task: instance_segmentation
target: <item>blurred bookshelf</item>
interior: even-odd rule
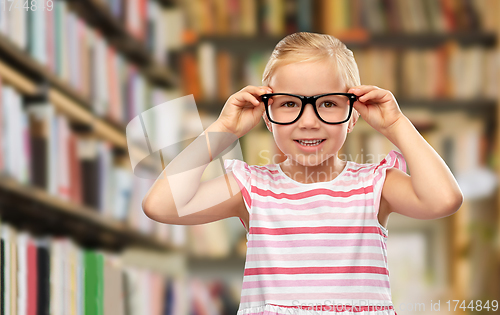
[[[159,10],[170,1],[126,3],[94,1],[48,1],[32,11],[14,6],[7,11],[2,5],[0,34],[1,144],[0,209],[2,244],[2,314],[21,312],[45,314],[53,313],[68,314],[83,311],[87,314],[142,314],[146,313],[187,314],[188,300],[183,300],[186,282],[182,260],[184,254],[185,230],[151,221],[141,210],[142,197],[152,184],[151,179],[134,180],[128,154],[142,149],[129,146],[126,137],[126,125],[134,117],[152,107],[151,103],[162,102],[170,98],[177,85],[176,77],[166,64],[166,53],[173,42],[153,42],[147,38],[147,32],[164,25],[158,12],[154,19],[146,16],[147,10]],[[157,172],[160,165],[149,165],[151,172]],[[136,257],[148,257],[146,264]],[[138,156],[148,155],[139,151]]]
[[[410,48],[422,48],[437,47],[449,41],[454,41],[459,43],[464,46],[469,45],[478,45],[494,47],[496,42],[496,36],[494,32],[489,31],[485,32],[477,31],[476,32],[437,34],[432,33],[424,34],[377,34],[367,35],[367,38],[362,40],[351,40],[347,39],[343,41],[350,49],[369,47]],[[203,36],[198,39],[197,43],[193,43],[186,45],[185,50],[195,50],[198,42],[209,42],[215,45],[218,49],[241,53],[245,53],[251,51],[259,51],[272,49],[283,38],[274,36],[243,37],[234,35],[227,36],[217,35],[211,36]]]
[[[200,114],[186,122],[182,116],[154,122],[159,125],[181,119],[187,127],[201,119],[205,128],[217,118],[228,96],[247,85],[260,85],[265,63],[281,37],[296,31],[309,31],[336,35],[352,50],[359,65],[362,83],[376,85],[393,91],[403,112],[447,163],[454,174],[465,180],[480,180],[469,171],[485,167],[498,174],[499,120],[498,70],[499,4],[494,0],[444,1],[321,0],[229,1],[145,0],[130,2],[122,0],[53,1],[53,11],[28,12],[17,9],[8,14],[0,9],[0,143],[0,207],[3,276],[8,286],[2,292],[4,300],[17,301],[3,306],[8,314],[39,297],[41,310],[52,304],[63,313],[71,313],[83,302],[89,315],[110,312],[118,314],[235,314],[238,306],[246,252],[245,230],[237,218],[188,227],[162,224],[150,220],[142,211],[141,201],[162,165],[147,165],[152,174],[146,179],[134,175],[128,155],[147,156],[138,148],[128,146],[125,127],[135,117],[161,103],[185,95],[193,94]],[[499,208],[496,186],[487,196],[472,191],[457,214],[431,222],[416,222],[394,214],[388,222],[394,244],[389,253],[395,303],[409,300],[407,284],[394,282],[407,272],[396,256],[410,230],[418,236],[407,240],[436,244],[426,248],[425,286],[429,293],[412,292],[423,298],[491,300],[500,296],[500,287],[494,281],[500,274]],[[360,119],[340,152],[358,162],[368,153],[382,157],[395,147]],[[262,164],[265,158],[280,153],[271,136],[262,123],[240,140],[246,163]],[[23,288],[37,281],[40,289],[50,281],[56,281],[50,297]],[[61,301],[68,280],[77,284],[68,305]],[[17,272],[28,272],[27,279],[16,279]],[[484,257],[491,263],[487,267],[474,257]],[[58,270],[73,270],[50,278]],[[258,155],[259,150],[268,150],[268,156]],[[484,238],[474,234],[478,226]],[[39,277],[28,275],[37,269]],[[91,270],[82,277],[81,270]],[[207,177],[217,176],[207,171]]]

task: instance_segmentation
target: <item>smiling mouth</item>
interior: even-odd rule
[[[302,145],[307,146],[316,146],[320,144],[326,140],[327,139],[319,139],[317,140],[313,140],[315,141],[309,140],[295,140],[293,141],[297,142]]]

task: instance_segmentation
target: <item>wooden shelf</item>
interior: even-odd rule
[[[122,123],[113,121],[105,118],[96,118],[92,111],[91,101],[72,87],[52,73],[44,66],[40,64],[26,53],[14,45],[4,35],[0,34],[0,52],[2,73],[6,75],[0,74],[8,80],[15,76],[23,79],[11,83],[28,95],[32,96],[37,94],[48,96],[57,94],[55,98],[71,105],[64,106],[74,108],[68,111],[74,114],[70,117],[83,123],[94,124],[105,124],[119,133],[124,134],[126,126]],[[126,149],[126,141],[122,139],[118,141],[115,139],[114,143]]]
[[[496,100],[485,99],[471,100],[453,100],[449,99],[421,100],[400,99],[398,102],[403,113],[409,113],[411,110],[418,109],[428,110],[432,113],[437,113],[451,111],[463,111],[472,117],[478,117],[484,120],[488,130],[490,130],[496,125],[495,114],[497,110]],[[422,121],[412,121],[412,122],[420,133],[434,128],[434,123],[430,124]]]
[[[125,125],[105,118],[98,118],[92,112],[91,101],[77,91],[65,82],[52,73],[44,66],[40,64],[26,53],[14,45],[4,35],[0,34],[0,76],[19,90],[26,95],[30,96],[39,95],[47,97],[50,100],[63,112],[67,114],[70,119],[83,124],[87,124],[90,130],[94,130],[102,138],[110,141],[117,146],[126,150],[127,146],[125,135]]]
[[[176,0],[157,0],[159,3],[165,7],[174,7],[179,5],[178,1]]]
[[[95,209],[73,203],[51,195],[44,190],[37,187],[22,185],[10,177],[2,176],[0,180],[0,210],[2,219],[20,228],[27,229],[35,234],[46,235],[69,235],[82,245],[88,247],[100,247],[115,250],[120,250],[126,247],[138,246],[155,250],[166,251],[181,250],[156,239],[114,219],[105,217]]]
[[[367,47],[413,48],[423,48],[436,47],[450,41],[456,41],[462,45],[467,45],[478,44],[483,46],[494,47],[496,43],[496,35],[491,32],[471,32],[467,33],[435,34],[436,33],[420,34],[392,33],[393,34],[370,34],[368,41],[353,41],[343,40],[347,47],[351,49]],[[231,51],[235,53],[246,53],[256,51],[274,50],[275,45],[284,37],[265,36],[201,36],[196,44],[186,46],[186,50],[190,51],[195,49],[199,43],[206,42],[214,44],[217,48]]]
[[[223,267],[224,268],[231,266],[244,268],[246,259],[246,257],[233,253],[227,257],[216,258],[208,257],[200,257],[192,255],[188,255],[187,258],[188,269],[215,269]]]
[[[125,126],[123,126],[105,119],[97,117],[92,113],[90,107],[78,102],[73,98],[55,88],[49,88],[44,91],[47,96],[48,101],[52,103],[58,111],[64,113],[69,120],[86,126],[90,134],[94,135],[99,138],[110,142],[116,147],[125,152],[131,152],[136,156],[144,156],[149,155],[134,147],[128,148],[125,132]],[[40,92],[40,88],[37,84],[21,74],[0,60],[0,76],[6,83],[10,84],[24,94],[29,96],[33,96]],[[148,165],[153,170],[158,170],[158,165]]]
[[[378,46],[394,48],[427,48],[439,46],[449,41],[455,41],[462,45],[480,45],[484,47],[494,47],[496,43],[496,35],[491,32],[462,32],[458,33],[446,33],[440,34],[436,33],[408,34],[404,33],[382,34],[372,34],[367,42],[358,43],[354,42],[352,43],[346,42],[346,44],[349,48],[353,48],[371,46]]]
[[[18,47],[8,38],[4,35],[0,33],[0,53],[1,61],[10,67],[14,71],[18,73],[22,73],[21,75],[33,83],[33,89],[30,94],[35,94],[45,85],[49,84],[55,87],[74,101],[90,108],[90,102],[81,94],[64,81],[51,72],[46,66],[42,65],[23,50]]]
[[[108,41],[120,51],[124,53],[133,63],[137,64],[140,70],[153,84],[166,87],[174,87],[179,85],[179,80],[177,76],[165,66],[158,63],[145,48],[145,44],[135,39],[126,32],[121,25],[109,12],[105,5],[98,0],[91,1],[70,1],[70,6],[76,6],[75,10],[81,11],[85,9],[82,14],[91,25],[104,28]],[[89,103],[85,96],[80,93],[54,74],[45,66],[36,61],[26,52],[13,43],[9,38],[0,33],[0,57],[15,68],[20,70],[27,76],[37,82],[45,82],[55,86],[76,101],[82,103]],[[94,20],[94,24],[90,23]]]
[[[447,98],[437,99],[406,99],[402,98],[397,100],[401,107],[401,109],[410,108],[423,108],[435,111],[465,110],[472,112],[486,112],[491,113],[496,110],[496,100],[492,99],[451,99]]]

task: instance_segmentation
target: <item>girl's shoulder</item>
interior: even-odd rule
[[[366,172],[374,175],[380,173],[389,168],[397,168],[405,172],[406,172],[406,162],[403,155],[399,152],[395,150],[391,150],[383,159],[378,162],[366,163],[358,163],[350,160],[351,170],[352,172],[356,172],[361,173]]]

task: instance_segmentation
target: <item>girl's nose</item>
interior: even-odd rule
[[[299,119],[300,124],[306,126],[319,126],[320,121],[315,112],[313,106],[315,105],[309,106],[312,104],[306,104],[304,111]]]

